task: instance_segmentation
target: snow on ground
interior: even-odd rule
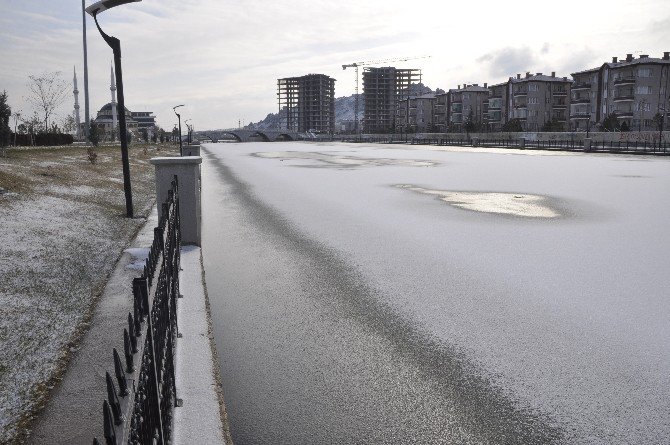
[[[78,334],[84,329],[93,304],[120,254],[142,223],[143,218],[125,219],[123,190],[118,183],[121,176],[118,148],[102,148],[96,164],[89,163],[84,147],[55,150],[10,151],[0,167],[0,186],[11,193],[0,194],[0,353],[0,443],[22,441],[35,409],[39,408],[66,362],[69,352],[75,351]],[[147,154],[131,149],[131,173],[136,216],[147,216],[154,197],[153,170],[150,165],[137,163],[139,159],[157,155],[153,149]]]

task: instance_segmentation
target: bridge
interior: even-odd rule
[[[304,134],[286,130],[255,130],[234,129],[230,130],[218,130],[198,131],[194,132],[194,137],[199,140],[204,140],[208,139],[214,142],[225,139],[229,140],[232,138],[240,142],[263,141],[267,142],[282,141],[290,141],[301,140],[307,138]]]

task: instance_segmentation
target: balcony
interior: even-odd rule
[[[591,83],[589,82],[581,82],[579,83],[575,83],[571,86],[571,90],[573,91],[590,89],[591,87]]]
[[[584,119],[586,120],[590,119],[590,113],[574,113],[570,115],[570,119],[573,120],[580,120]]]
[[[457,98],[459,99],[454,99],[450,102],[453,104],[458,104],[462,103],[462,98]]]
[[[615,102],[633,101],[634,99],[634,95],[629,93],[621,93],[623,94],[618,94],[614,95],[613,100]]]
[[[565,91],[554,91],[551,93],[555,96],[567,96],[567,92]]]
[[[565,109],[567,108],[567,104],[563,103],[558,103],[553,105],[553,108],[558,109]]]
[[[502,99],[502,95],[500,94],[495,94],[491,96],[490,95],[489,99]]]
[[[619,85],[634,84],[636,80],[634,76],[626,76],[624,77],[620,77],[614,80],[613,84],[615,85]]]
[[[614,111],[614,115],[615,114],[617,118],[622,119],[632,118],[633,116],[633,112],[631,111]]]
[[[590,98],[576,98],[571,101],[572,104],[589,104],[590,102]]]
[[[517,91],[513,93],[513,96],[516,97],[527,96],[528,92],[526,91]]]

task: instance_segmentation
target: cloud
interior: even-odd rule
[[[521,73],[530,70],[537,59],[530,47],[506,47],[483,55],[475,61],[487,64],[489,74],[498,78],[511,76],[517,73]]]

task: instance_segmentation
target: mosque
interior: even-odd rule
[[[110,90],[111,94],[111,102],[104,105],[97,113],[96,117],[91,121],[91,125],[96,125],[100,133],[101,139],[118,139],[118,105],[116,101],[116,89],[115,78],[113,68],[111,68]],[[126,124],[127,128],[135,137],[139,137],[143,128],[147,132],[150,139],[153,135],[156,128],[155,115],[150,111],[132,112],[125,107]],[[84,133],[84,123],[80,123],[76,72],[75,71],[74,79],[75,113],[79,130],[78,136]]]

